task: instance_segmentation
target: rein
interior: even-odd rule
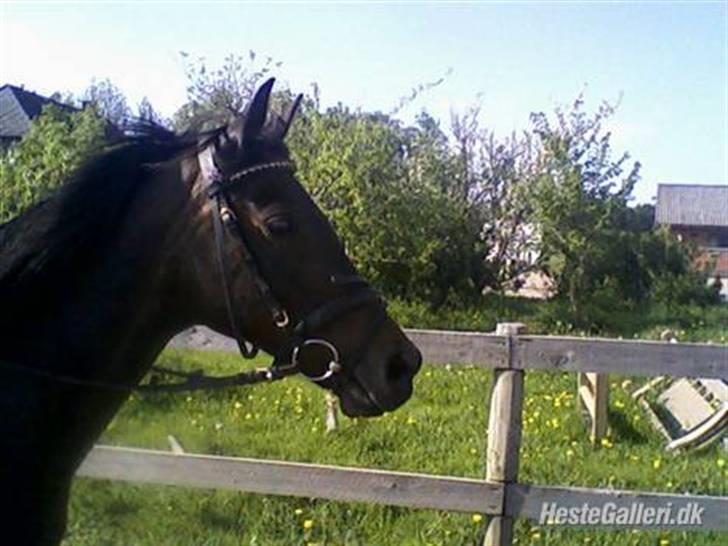
[[[202,371],[186,372],[155,366],[150,369],[163,375],[178,377],[183,381],[167,383],[150,382],[144,385],[131,385],[82,379],[0,360],[3,367],[41,377],[57,383],[126,392],[179,392],[216,389],[275,381],[299,373],[312,382],[321,383],[343,372],[351,379],[358,382],[353,372],[366,354],[370,343],[377,335],[386,318],[385,303],[379,294],[357,275],[343,276],[331,275],[330,282],[335,285],[355,287],[355,291],[326,302],[312,311],[293,326],[289,314],[276,298],[270,286],[260,272],[257,261],[247,241],[241,224],[233,211],[227,192],[242,183],[246,177],[270,169],[295,169],[291,161],[270,162],[249,167],[225,178],[215,164],[211,147],[207,146],[198,156],[202,173],[209,182],[207,195],[214,203],[212,214],[215,238],[216,258],[221,277],[228,320],[241,355],[247,359],[255,358],[259,348],[241,335],[235,315],[230,290],[229,270],[224,250],[226,233],[232,233],[242,250],[243,258],[262,300],[269,310],[274,324],[289,335],[269,367],[223,376],[207,376]],[[360,346],[352,355],[345,370],[341,363],[340,352],[332,342],[322,338],[312,337],[311,333],[347,313],[363,306],[377,305],[378,312]],[[309,374],[299,365],[304,350],[315,345],[329,351],[330,359],[320,373]]]

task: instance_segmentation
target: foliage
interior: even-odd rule
[[[514,297],[490,293],[484,296],[481,303],[469,305],[445,306],[435,309],[424,303],[395,299],[390,301],[388,309],[394,318],[405,327],[467,331],[492,332],[498,322],[524,322],[531,334],[574,335],[596,334],[595,332],[577,328],[568,318],[568,302],[558,298],[548,301]],[[659,340],[661,332],[668,328],[678,333],[680,341],[699,341],[725,343],[728,337],[724,324],[728,324],[728,305],[703,306],[695,303],[667,305],[650,301],[628,307],[616,302],[606,311],[601,307],[599,335]]]
[[[289,144],[297,163],[301,179],[333,222],[338,233],[346,243],[350,256],[364,275],[389,294],[410,298],[419,298],[439,304],[455,294],[477,293],[477,232],[469,223],[461,202],[448,193],[449,158],[444,151],[440,130],[431,124],[431,118],[420,117],[419,126],[405,128],[385,115],[356,113],[340,105],[320,113],[310,101],[289,137]]]
[[[604,132],[603,123],[615,110],[605,102],[592,117],[583,112],[583,102],[580,97],[568,112],[557,108],[555,125],[543,113],[531,115],[542,153],[539,158],[538,174],[528,193],[533,222],[538,228],[540,236],[540,265],[555,280],[559,298],[569,304],[563,308],[564,322],[579,329],[598,330],[608,323],[611,312],[618,306],[632,310],[652,296],[663,302],[706,303],[704,281],[690,271],[691,255],[669,232],[652,229],[652,209],[647,207],[629,208],[628,201],[639,175],[639,163],[628,166],[628,153],[613,160],[609,133]]]
[[[184,62],[185,74],[187,78],[187,102],[174,114],[173,125],[178,131],[208,129],[226,123],[231,116],[240,114],[251,99],[255,91],[265,78],[270,77],[272,70],[279,67],[281,63],[274,61],[271,57],[259,58],[252,49],[247,56],[231,54],[226,57],[220,67],[215,69],[209,68],[206,60],[202,57],[194,59],[186,52],[180,52]]]
[[[149,99],[145,95],[137,106],[137,112],[135,117],[142,122],[150,122],[164,126],[169,126],[171,122],[167,120],[155,110]]]
[[[674,309],[684,306],[694,304],[701,306],[716,304],[720,303],[719,293],[707,285],[706,275],[697,271],[687,271],[681,274],[666,272],[656,278],[652,292],[655,302],[665,305],[669,309]]]
[[[71,172],[106,143],[106,122],[98,116],[91,107],[78,112],[70,112],[55,105],[47,105],[39,117],[33,121],[30,130],[20,143],[6,151],[0,158],[0,222],[8,221],[61,185]]]
[[[95,108],[98,114],[107,120],[115,127],[120,128],[128,121],[131,116],[131,110],[128,105],[126,98],[122,91],[113,83],[108,79],[97,81],[94,78],[84,92],[81,101],[83,107],[90,105]]]
[[[461,198],[464,203],[484,250],[483,278],[480,284],[499,292],[507,288],[518,288],[519,278],[534,267],[533,256],[539,245],[532,228],[528,223],[530,208],[524,193],[536,175],[538,150],[530,133],[514,134],[499,140],[493,132],[481,127],[479,121],[480,108],[474,107],[462,114],[452,114],[453,159],[458,167],[456,177]]]

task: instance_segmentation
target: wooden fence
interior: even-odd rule
[[[542,519],[545,507],[555,504],[561,508],[610,505],[613,510],[632,510],[639,503],[641,513],[671,506],[671,514],[689,506],[699,506],[702,518],[681,526],[682,530],[728,530],[728,497],[537,485],[518,483],[518,473],[525,369],[657,376],[661,375],[707,377],[728,379],[728,345],[647,342],[568,337],[518,335],[513,325],[504,324],[493,334],[420,330],[407,330],[408,335],[422,351],[425,361],[433,364],[460,363],[492,369],[494,374],[489,416],[486,475],[484,480],[241,458],[183,454],[129,448],[98,446],[91,452],[79,470],[78,475],[106,479],[320,498],[341,501],[357,501],[483,514],[490,516],[484,545],[503,546],[512,544],[514,518]],[[675,528],[669,521],[597,523],[605,527]]]

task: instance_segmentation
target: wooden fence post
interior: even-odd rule
[[[523,323],[498,323],[496,331],[496,335],[506,335],[507,361],[507,368],[494,370],[489,413],[486,472],[486,480],[498,483],[504,487],[503,504],[499,514],[489,519],[483,546],[511,546],[513,538],[513,518],[506,515],[506,510],[509,485],[516,483],[518,474],[524,383],[524,371],[513,369],[515,336],[526,331]]]
[[[607,431],[608,423],[608,403],[609,397],[608,374],[600,373],[577,373],[577,393],[578,397],[584,404],[590,416],[590,438],[593,445],[598,445],[605,436]]]

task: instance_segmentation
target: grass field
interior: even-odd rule
[[[168,449],[167,434],[173,434],[188,452],[257,457],[477,477],[484,476],[489,371],[471,368],[424,367],[417,379],[415,396],[403,409],[373,420],[343,418],[337,431],[327,434],[324,430],[323,391],[298,379],[253,388],[187,395],[133,395],[101,439],[106,444]],[[141,546],[306,545],[310,546],[475,545],[481,540],[486,519],[477,514],[458,514],[309,499],[278,497],[78,479],[73,488],[68,536],[63,546],[137,545]],[[686,456],[672,456],[664,452],[662,439],[650,427],[621,384],[626,378],[611,378],[610,436],[599,449],[590,446],[581,412],[574,397],[574,374],[527,373],[520,481],[544,484],[577,485],[705,494],[726,494],[728,471],[725,452],[715,449]],[[546,529],[521,519],[516,525],[516,544],[587,545],[725,545],[726,534],[623,530],[617,532],[589,529]],[[166,350],[161,363],[185,369],[202,368],[221,373],[237,370],[241,364],[238,356]]]

